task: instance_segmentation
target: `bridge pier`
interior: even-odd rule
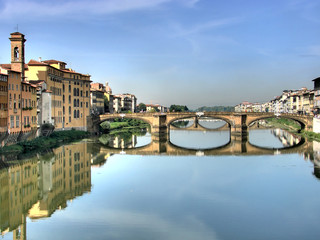
[[[233,124],[229,127],[231,128],[230,131],[232,137],[237,138],[242,141],[244,140],[245,142],[248,138],[248,132],[247,119],[247,115],[235,115],[233,120],[234,120]]]
[[[197,128],[198,128],[199,120],[198,116],[197,118],[196,116],[194,119],[194,127]]]
[[[169,138],[169,128],[167,125],[167,115],[163,114],[162,114],[153,115],[153,116],[151,128],[151,133],[152,137],[158,141],[164,142],[168,140]]]

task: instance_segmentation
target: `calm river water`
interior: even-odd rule
[[[179,130],[171,131],[170,142],[162,143],[152,141],[150,135],[140,136],[105,137],[62,146],[43,156],[34,156],[23,160],[3,159],[2,165],[6,164],[0,171],[0,221],[1,239],[22,239],[35,240],[78,239],[164,240],[194,240],[285,239],[320,239],[320,210],[319,206],[320,194],[319,168],[320,164],[318,143],[304,141],[278,129],[252,129],[250,133],[248,142],[234,141],[228,131],[197,131]]]

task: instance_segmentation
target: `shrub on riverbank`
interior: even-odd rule
[[[76,130],[69,130],[65,131],[61,131],[53,132],[50,136],[46,137],[38,137],[32,140],[27,141],[23,141],[16,144],[15,145],[7,146],[0,148],[0,153],[4,154],[7,153],[24,153],[32,151],[41,151],[47,148],[50,148],[58,146],[63,143],[67,143],[84,138],[90,136],[88,132]]]
[[[141,120],[135,119],[129,119],[123,118],[125,119],[118,118],[113,121],[115,122],[107,122],[107,121],[100,124],[100,128],[101,127],[103,132],[111,132],[121,130],[126,131],[126,129],[139,128],[145,128],[149,127],[149,124]]]
[[[278,127],[282,128],[286,130],[295,131],[299,131],[301,129],[301,125],[297,122],[293,120],[289,119],[281,118],[270,118],[265,121],[270,125],[275,126],[273,127]]]

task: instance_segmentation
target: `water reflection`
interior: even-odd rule
[[[165,227],[165,233],[172,237],[163,239],[179,239],[174,233],[182,234],[183,239],[189,237],[182,233],[191,234],[194,239],[212,239],[216,234],[202,235],[206,232],[201,221],[198,225],[185,216],[195,215],[207,225],[206,229],[213,233],[216,227],[218,234],[225,234],[216,219],[227,221],[228,217],[239,217],[239,213],[233,216],[232,213],[244,211],[243,216],[258,211],[265,217],[273,218],[261,209],[250,209],[247,202],[252,200],[253,194],[263,194],[271,188],[273,194],[275,186],[270,181],[265,181],[267,173],[279,180],[289,178],[290,174],[301,176],[301,166],[293,169],[275,167],[274,157],[282,164],[287,164],[297,156],[295,163],[301,162],[301,156],[307,161],[313,164],[313,176],[320,180],[320,143],[305,141],[293,141],[283,133],[275,132],[264,132],[277,137],[285,148],[277,152],[273,149],[254,146],[247,141],[231,137],[225,145],[217,145],[212,149],[201,150],[191,149],[176,146],[169,141],[160,142],[147,135],[128,138],[130,143],[122,145],[114,139],[106,145],[93,141],[83,142],[62,146],[43,156],[36,156],[23,160],[14,159],[2,161],[0,172],[0,231],[4,239],[26,239],[27,231],[37,231],[51,239],[64,235],[66,239],[81,239],[81,234],[88,239],[93,236],[103,238],[100,231],[104,230],[104,235],[109,237],[115,233],[122,237],[125,229],[126,239],[131,239],[134,226],[139,232],[139,236],[155,236],[159,231],[160,225]],[[57,212],[62,213],[48,224],[58,225],[62,221],[55,236],[51,228],[26,227],[32,223],[26,219],[36,220],[41,227],[39,219],[50,219]],[[195,134],[179,131],[180,138],[175,143],[181,146],[183,137],[199,144],[201,136],[195,138]],[[58,211],[67,208],[72,199],[81,199],[80,204],[71,211]],[[268,158],[251,158],[246,156],[268,155],[270,154],[292,154],[287,156],[268,156]],[[259,202],[262,197],[256,197],[259,206],[274,207],[265,202]],[[254,192],[259,182],[265,187],[262,192]],[[243,198],[243,205],[237,210],[237,197]],[[131,148],[115,149],[114,145],[121,146],[128,146]],[[281,196],[283,189],[275,196],[271,194],[273,199]],[[181,156],[186,155],[186,157],[170,158],[169,155]],[[237,158],[223,157],[225,155],[237,155]],[[116,155],[124,152],[135,156]],[[150,138],[150,144],[140,146],[146,141]],[[235,227],[230,221],[227,229]],[[286,143],[296,143],[295,147],[291,147]],[[145,157],[141,155],[160,155],[153,157]],[[93,175],[95,188],[91,189]],[[201,141],[214,141],[205,137]],[[197,158],[203,155],[216,157]],[[294,185],[291,181],[287,181],[289,187]],[[92,194],[81,197],[92,190]],[[247,182],[247,176],[253,177]],[[269,191],[263,196],[268,197]],[[226,169],[232,173],[226,174]],[[244,195],[238,196],[238,191]],[[96,165],[101,168],[93,169]],[[233,211],[227,212],[231,207]],[[91,171],[96,171],[95,176]],[[185,223],[185,227],[179,223]],[[205,230],[199,233],[199,229]],[[233,179],[235,184],[231,185]]]
[[[26,160],[16,160],[7,162],[8,167],[0,170],[0,178],[1,182],[0,195],[0,230],[2,235],[12,231],[13,239],[26,239],[26,217],[33,219],[38,219],[50,217],[56,210],[66,208],[68,201],[80,196],[91,190],[91,172],[90,153],[86,142],[64,146],[54,149],[52,153],[41,156],[35,156]]]
[[[252,145],[257,146],[268,148],[286,148],[294,146],[299,144],[301,140],[303,140],[301,136],[298,136],[284,130],[280,129],[255,129],[249,131],[249,140]]]
[[[178,147],[189,149],[195,149],[199,150],[204,149],[208,149],[217,148],[225,145],[230,142],[230,131],[198,131],[178,130],[171,130],[170,133],[170,143]]]
[[[282,144],[283,136],[286,136],[287,144],[290,138],[284,133],[276,135],[277,130],[270,135],[270,130],[252,130],[254,134],[250,135],[250,141],[246,138],[240,138],[236,136],[231,136],[229,131],[199,131],[177,130],[170,130],[170,137],[166,141],[160,140],[155,136],[142,137],[134,144],[125,145],[125,144],[120,145],[117,141],[109,141],[101,147],[106,149],[105,151],[113,154],[117,153],[122,154],[145,155],[154,155],[158,154],[175,155],[194,155],[201,156],[224,155],[265,155],[288,154],[298,152],[302,152],[306,150],[307,144],[303,138],[297,138],[293,137],[291,141],[294,145],[288,145]],[[259,146],[259,141],[261,136],[265,143],[265,146]],[[274,138],[278,139],[280,145],[275,147],[275,142]],[[146,142],[150,141],[150,143],[142,145],[138,143],[139,141]]]
[[[112,134],[104,134],[100,137],[99,138],[99,142],[106,146],[108,146],[114,148],[122,148],[120,149],[134,148],[146,145],[150,143],[151,141],[151,136],[148,129],[136,129],[136,131],[130,131],[120,132]]]

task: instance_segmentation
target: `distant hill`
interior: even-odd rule
[[[234,106],[216,106],[210,107],[205,106],[198,108],[193,111],[198,112],[234,112],[235,109]]]

